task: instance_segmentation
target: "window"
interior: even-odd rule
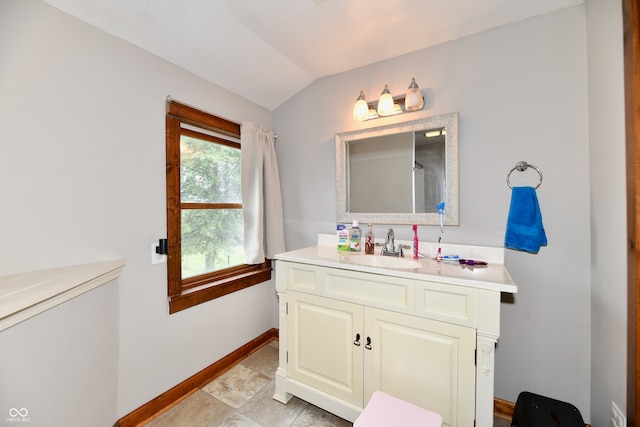
[[[167,102],[166,126],[167,234],[169,252],[167,261],[168,279],[169,313],[174,313],[198,304],[271,279],[271,270],[269,260],[262,264],[248,265],[243,263],[243,248],[244,244],[240,170],[241,160],[240,143],[240,125],[173,101]]]

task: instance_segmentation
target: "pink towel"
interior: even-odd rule
[[[441,427],[444,419],[438,414],[419,407],[415,405],[387,394],[381,391],[375,391],[365,409],[354,423],[354,427]]]

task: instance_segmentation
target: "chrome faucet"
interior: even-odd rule
[[[391,256],[402,257],[404,256],[403,251],[402,245],[399,245],[396,249],[395,244],[395,240],[393,228],[389,228],[387,232],[385,243],[382,249],[381,254],[387,256]]]
[[[385,248],[387,248],[390,252],[394,252],[395,250],[395,245],[394,230],[391,228],[389,228],[387,234],[385,244]],[[390,249],[388,246],[390,242]]]

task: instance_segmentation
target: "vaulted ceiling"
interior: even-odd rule
[[[314,80],[363,66],[566,7],[582,4],[585,0],[43,0],[48,4],[171,62],[205,79],[271,110],[275,109]]]

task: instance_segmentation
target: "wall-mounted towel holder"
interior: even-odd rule
[[[541,185],[543,178],[543,174],[539,168],[524,161],[519,161],[514,168],[511,169],[507,176],[507,183],[509,188],[513,188],[510,182],[510,177],[512,173],[516,170],[522,172],[528,169],[528,168],[532,168],[538,172],[539,176],[539,183],[533,188],[537,189]]]

